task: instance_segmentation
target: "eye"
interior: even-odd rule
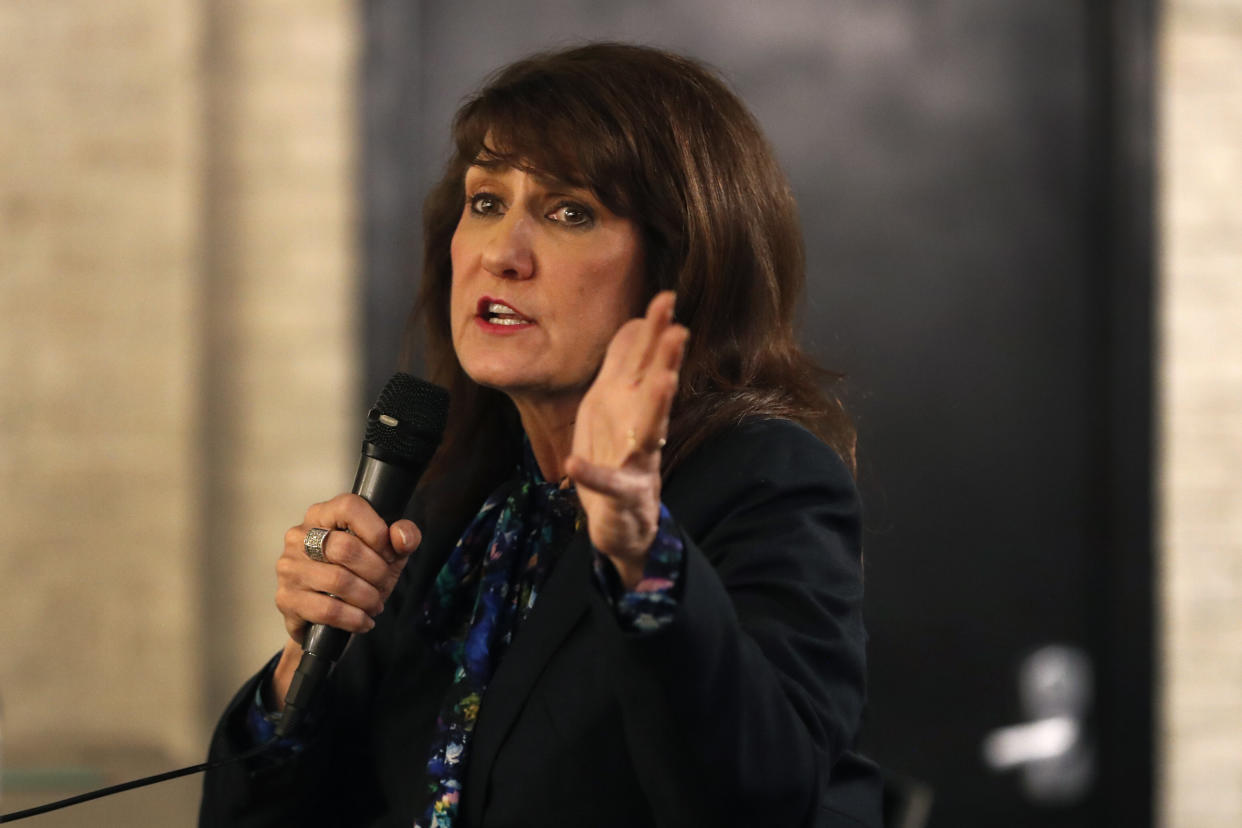
[[[590,208],[575,202],[560,202],[548,216],[549,219],[570,227],[583,227],[590,226],[594,220],[594,215]]]
[[[497,215],[503,213],[501,200],[493,194],[485,192],[479,192],[469,197],[469,206],[471,213],[482,216]]]

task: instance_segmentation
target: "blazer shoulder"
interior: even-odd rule
[[[708,438],[668,475],[661,494],[666,504],[692,533],[701,532],[726,516],[770,502],[801,503],[846,514],[856,514],[859,509],[858,494],[850,469],[833,449],[800,424],[784,419],[751,420],[722,430]]]
[[[696,448],[669,476],[669,483],[685,478],[711,481],[718,485],[734,480],[744,480],[752,484],[770,479],[791,483],[816,481],[820,485],[829,485],[834,489],[855,490],[853,477],[847,465],[833,449],[802,425],[788,419],[770,418],[750,420],[718,431]]]

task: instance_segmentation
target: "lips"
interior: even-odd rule
[[[526,325],[533,324],[533,320],[525,316],[521,312],[506,301],[485,296],[479,300],[477,307],[477,315],[483,321],[493,325],[508,326]]]

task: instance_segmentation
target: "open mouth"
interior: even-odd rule
[[[533,320],[525,317],[508,304],[485,297],[478,304],[478,316],[484,321],[490,324],[504,326],[532,325]]]

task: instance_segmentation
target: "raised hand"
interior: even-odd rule
[[[689,329],[673,322],[674,293],[665,291],[652,298],[644,318],[627,321],[611,340],[600,372],[580,403],[575,423],[571,455],[564,468],[576,485],[593,545],[612,561],[627,589],[637,585],[658,527],[660,496],[660,460]]]

